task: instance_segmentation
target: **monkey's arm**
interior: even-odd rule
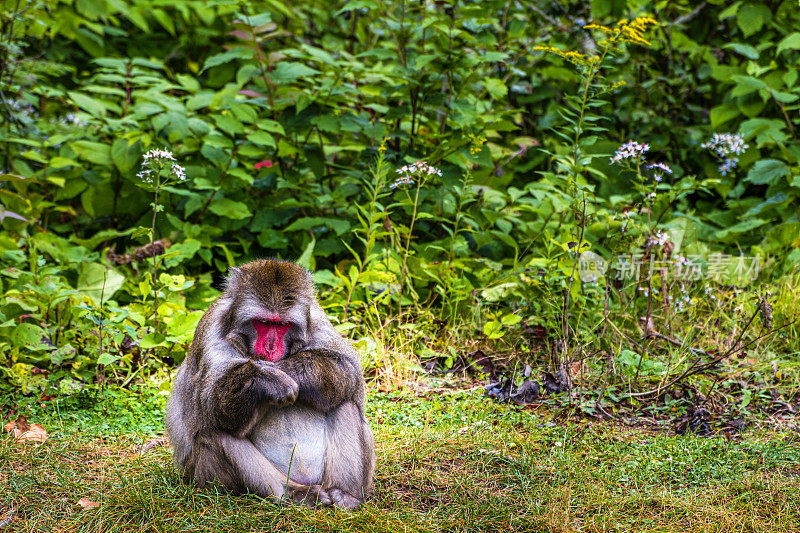
[[[310,404],[317,411],[328,412],[346,401],[353,399],[362,393],[363,384],[360,378],[362,374],[357,360],[342,353],[336,351],[324,349],[311,349],[291,355],[277,362],[276,366],[294,380],[299,387],[297,400]]]
[[[293,379],[273,365],[248,361],[232,366],[218,379],[214,382],[211,393],[206,399],[213,423],[218,429],[234,435],[247,434],[257,420],[257,412],[260,404],[265,403],[281,407],[295,402],[298,392],[298,385]]]

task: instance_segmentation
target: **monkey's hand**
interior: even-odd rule
[[[293,404],[296,400],[298,395],[299,389],[297,382],[271,362],[258,360],[253,360],[252,363],[259,370],[253,381],[253,389],[257,392],[259,399],[267,404],[282,407]]]
[[[256,419],[259,406],[266,405],[282,407],[294,403],[298,394],[298,386],[296,381],[271,363],[250,360],[231,369],[220,379],[216,381],[209,399],[209,406],[212,423],[224,431],[236,435],[246,431]]]

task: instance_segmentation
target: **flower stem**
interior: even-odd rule
[[[155,252],[154,244],[155,240],[155,229],[158,210],[158,197],[160,186],[160,170],[156,179],[156,184],[153,208],[153,217],[151,227],[151,234],[150,249],[153,254],[153,277],[154,299],[154,306],[153,310],[154,320],[154,332],[157,332],[158,324],[158,293],[157,282],[158,256]]]
[[[405,276],[407,269],[407,259],[409,254],[410,242],[417,214],[418,202],[422,181],[421,176],[417,181],[417,186],[413,206],[412,216],[404,249],[404,254],[401,272],[400,287],[398,293],[398,318],[402,313],[402,297],[405,280]]]

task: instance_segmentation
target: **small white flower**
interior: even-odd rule
[[[138,178],[147,183],[153,183],[155,178],[161,180],[166,183],[171,177],[181,181],[186,181],[186,173],[185,168],[175,162],[175,158],[171,151],[158,149],[153,149],[143,154],[142,171],[137,174]],[[169,170],[167,176],[161,173],[165,170]]]
[[[645,152],[649,151],[650,147],[649,144],[643,143],[639,143],[635,141],[629,141],[618,148],[614,156],[610,158],[612,164],[615,163],[619,163],[624,160],[628,159],[639,160],[643,160]]]
[[[646,239],[645,244],[646,247],[658,246],[662,246],[669,241],[669,236],[667,233],[660,231],[657,231]]]
[[[414,181],[411,176],[402,176],[390,185],[390,189],[395,189],[403,185],[413,185]]]
[[[171,173],[178,179],[185,182],[186,176],[184,167],[181,166],[174,162],[171,167]]]
[[[442,171],[422,161],[418,161],[402,167],[396,170],[397,174],[414,175],[434,175],[442,177]]]
[[[394,183],[390,184],[390,189],[395,189],[400,186],[405,185],[410,185],[414,183],[414,177],[426,178],[428,176],[442,176],[442,171],[422,161],[418,161],[397,169],[396,172],[401,175]]]
[[[672,174],[672,169],[667,165],[663,163],[654,163],[646,166],[645,168],[649,170],[654,170],[654,180],[657,182],[661,182],[664,174]]]
[[[739,155],[745,152],[749,146],[745,143],[741,134],[722,133],[722,134],[714,133],[710,139],[700,146],[706,148],[714,152],[720,157],[725,157],[731,154]]]
[[[143,155],[144,163],[148,163],[152,159],[163,159],[171,161],[175,160],[173,155],[170,151],[157,149],[153,149]]]
[[[738,158],[726,158],[723,162],[718,168],[718,170],[722,176],[726,176],[738,163]]]

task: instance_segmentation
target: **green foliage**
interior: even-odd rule
[[[127,384],[138,378],[161,380],[163,368],[182,361],[198,317],[218,293],[219,273],[250,258],[278,255],[313,269],[325,307],[363,351],[369,370],[379,377],[399,377],[416,367],[415,355],[452,365],[454,346],[483,344],[563,367],[596,352],[606,354],[589,369],[603,375],[606,361],[620,361],[618,381],[659,381],[683,371],[690,361],[675,345],[657,350],[662,362],[648,360],[643,315],[676,337],[690,338],[699,322],[738,332],[766,290],[748,292],[726,278],[711,287],[718,300],[708,300],[706,286],[684,287],[660,274],[623,286],[607,278],[583,284],[577,276],[580,253],[590,250],[610,263],[668,230],[674,250],[650,250],[661,261],[677,254],[742,253],[760,257],[767,276],[787,276],[770,287],[790,290],[800,262],[800,153],[797,90],[800,55],[800,21],[793,1],[786,0],[769,9],[754,2],[646,4],[620,1],[565,2],[537,7],[496,0],[475,3],[421,2],[295,2],[290,9],[278,2],[186,2],[27,1],[0,15],[0,170],[0,370],[6,382],[39,395],[112,380]],[[611,165],[606,158],[631,137],[651,145],[651,154],[674,171],[657,185],[644,170]],[[166,148],[186,171],[186,182],[147,184],[141,177],[143,154]],[[700,146],[715,132],[739,132],[749,146],[731,172],[721,172],[718,157]],[[442,176],[414,175],[414,184],[392,187],[397,169],[420,160],[441,170]],[[629,14],[652,15],[660,23],[646,33],[626,33],[614,21]],[[776,323],[785,324],[794,317],[791,301],[776,306]],[[798,351],[796,327],[773,349]]]

